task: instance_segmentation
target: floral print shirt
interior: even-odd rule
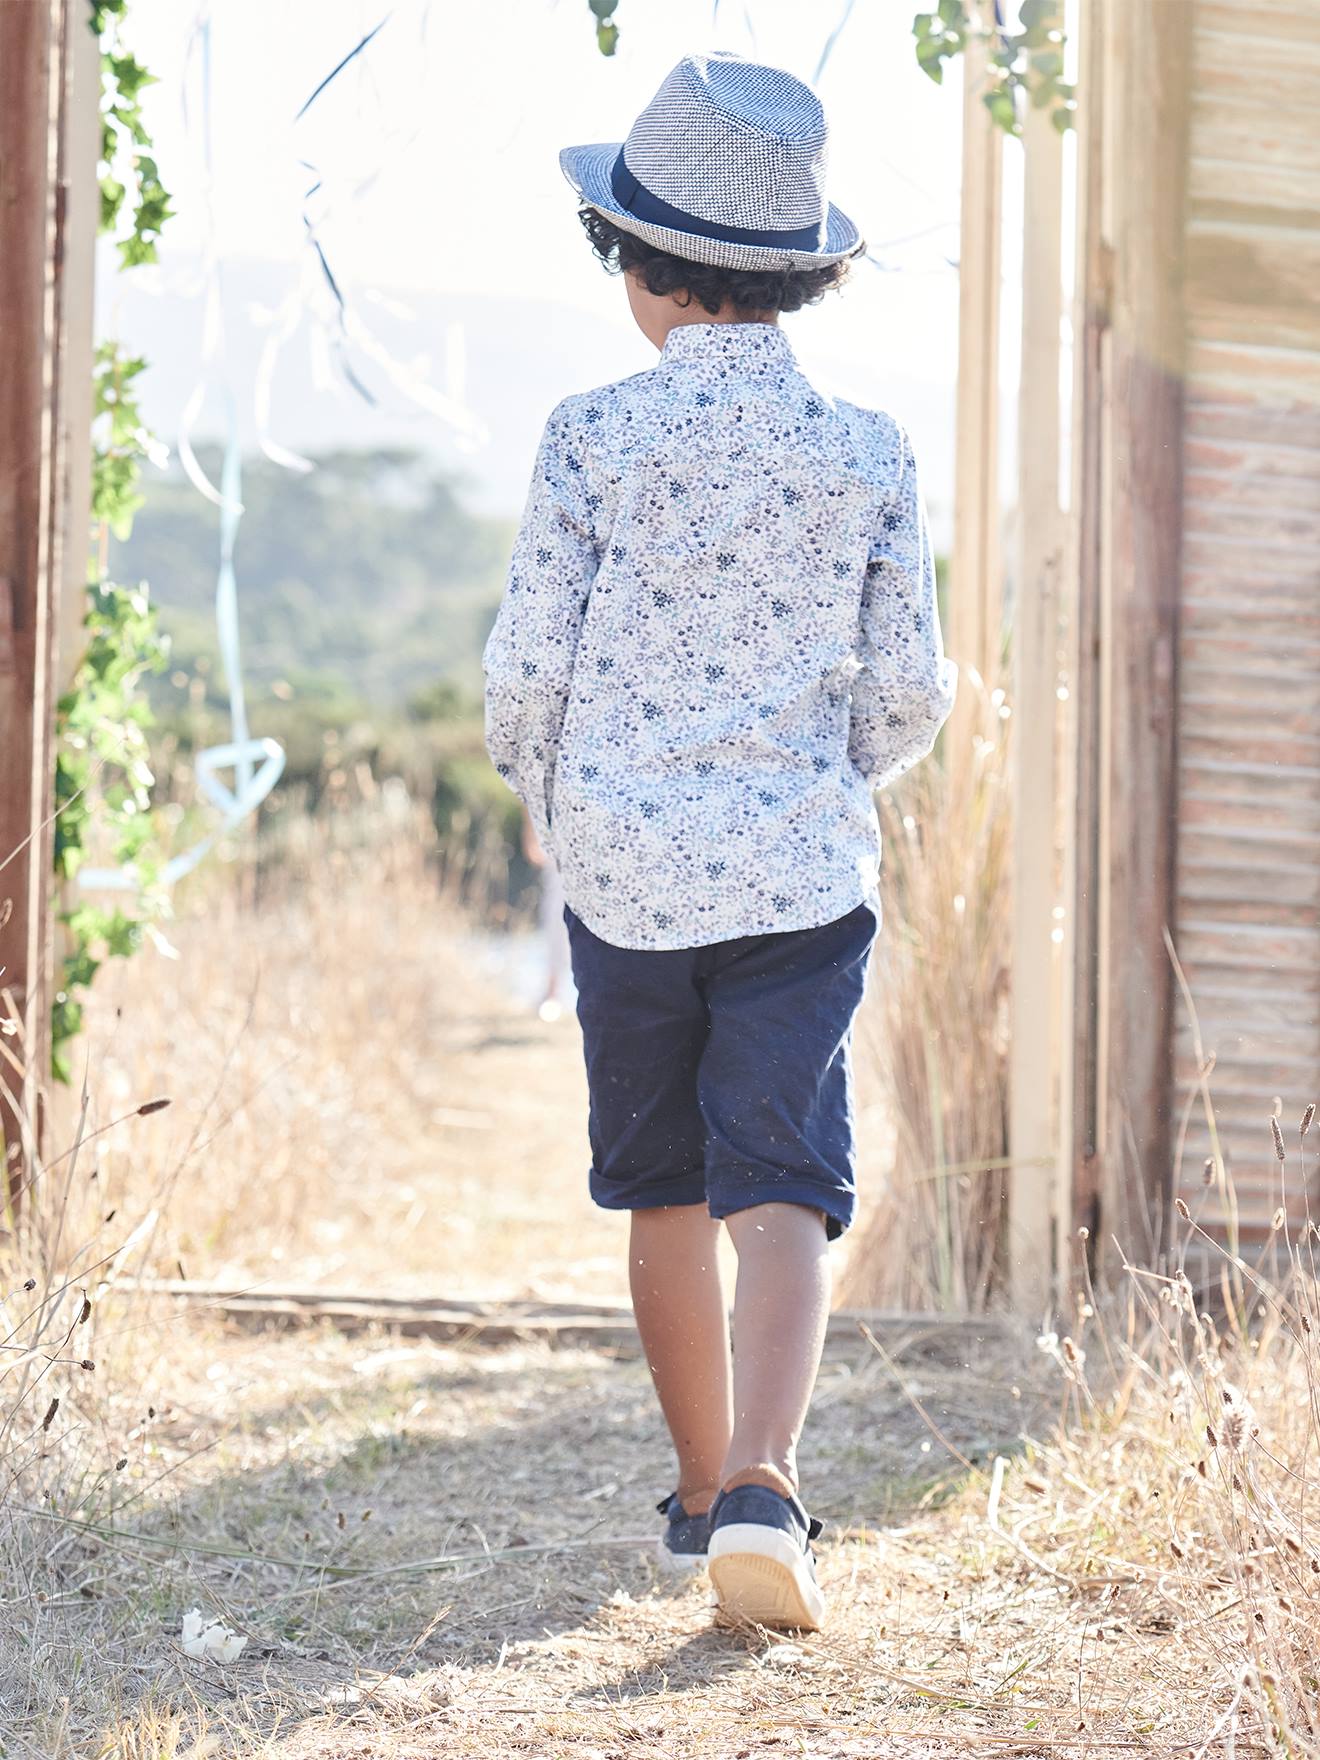
[[[500,610],[485,650],[487,745],[498,770],[523,799],[542,844],[558,863],[569,907],[599,938],[622,948],[669,949],[826,924],[876,894],[880,843],[872,793],[927,754],[953,703],[956,669],[943,655],[931,547],[908,436],[890,416],[827,398],[802,375],[783,331],[770,324],[677,325],[655,369],[560,403],[545,428]]]

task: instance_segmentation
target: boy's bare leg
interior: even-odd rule
[[[766,1203],[732,1214],[726,1221],[738,1255],[734,1313],[734,1430],[720,1477],[720,1484],[762,1482],[774,1490],[797,1489],[796,1448],[819,1368],[829,1310],[831,1279],[823,1213],[794,1203]]]
[[[717,1492],[733,1426],[728,1319],[717,1254],[720,1225],[702,1204],[633,1210],[631,1224],[630,1285],[639,1333],[679,1462],[678,1496],[689,1514],[704,1514]]]

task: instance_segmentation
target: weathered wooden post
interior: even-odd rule
[[[1048,1308],[1059,1285],[1060,1252],[1067,1229],[1068,1187],[1057,1175],[1058,1112],[1059,954],[1053,936],[1057,893],[1057,740],[1063,519],[1059,496],[1062,281],[1063,143],[1047,109],[1029,106],[1023,116],[1024,190],[1020,391],[1018,413],[1018,569],[1012,620],[1013,927],[1011,1005],[1008,1256],[1009,1289],[1016,1310],[1040,1314]]]
[[[1168,1222],[1171,1185],[1170,1094],[1172,979],[1163,933],[1173,918],[1175,818],[1175,664],[1182,497],[1183,318],[1182,307],[1190,7],[1129,0],[1083,0],[1082,32],[1076,456],[1077,570],[1074,612],[1070,992],[1063,1151],[1077,1225],[1088,1226],[1096,1260],[1112,1258],[1115,1238],[1137,1260],[1155,1255]]]
[[[71,69],[82,66],[79,101],[96,109],[96,62],[74,33],[91,34],[88,8],[77,0],[4,0],[0,7],[0,862],[0,990],[8,1003],[0,1013],[20,1026],[2,1042],[22,1060],[21,1078],[7,1058],[0,1058],[0,1134],[3,1138],[8,1196],[17,1197],[40,1141],[42,1100],[48,1067],[52,937],[51,824],[56,657],[65,561],[65,533],[80,489],[69,479],[65,454],[67,371],[63,342],[69,326],[66,299],[70,229],[66,153],[67,100]],[[80,324],[90,329],[90,250],[80,252]],[[79,236],[95,238],[96,215],[85,189],[75,215]],[[81,384],[71,406],[87,426],[87,387]],[[85,482],[76,516],[86,529]],[[87,344],[79,355],[77,370],[87,377]]]
[[[949,616],[949,650],[958,663],[991,678],[997,669],[1001,642],[1002,590],[999,532],[998,449],[999,397],[998,393],[1001,254],[1001,198],[1003,136],[983,102],[989,64],[985,39],[972,37],[963,53],[964,83],[954,525]],[[962,690],[946,739],[952,763],[968,752],[976,716],[971,691]]]

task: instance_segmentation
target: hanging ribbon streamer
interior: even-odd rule
[[[402,362],[389,351],[355,309],[333,267],[321,233],[340,198],[331,199],[335,178],[304,157],[297,162],[311,177],[303,198],[304,237],[309,249],[302,276],[274,312],[262,315],[269,330],[258,364],[254,389],[254,414],[260,448],[267,457],[285,468],[306,472],[315,463],[283,445],[272,432],[273,389],[280,357],[307,318],[314,384],[338,396],[346,391],[373,409],[380,407],[380,398],[359,369],[358,361],[371,364],[408,403],[446,423],[459,450],[472,452],[488,438],[487,429],[467,404],[465,389],[465,340],[458,325],[447,327],[443,392],[431,382],[428,361]],[[417,36],[416,49],[407,51],[407,63],[424,89],[429,57],[429,0],[412,0],[392,8],[321,78],[292,117],[295,127],[349,67],[371,70],[365,52],[389,24],[391,40],[403,27],[407,13],[412,12]],[[353,179],[346,193],[350,205],[366,194],[418,135],[427,111],[424,102],[411,107],[411,120],[395,121],[406,109],[397,102],[377,106],[385,138],[375,162]],[[366,298],[388,309],[389,303],[368,288]],[[412,317],[394,306],[394,316]]]
[[[304,195],[303,220],[305,235],[323,292],[330,296],[332,319],[324,335],[344,383],[367,405],[378,408],[380,400],[358,372],[352,353],[375,366],[393,388],[415,406],[447,423],[460,449],[472,451],[488,438],[485,426],[468,406],[463,393],[463,341],[451,325],[446,348],[446,389],[442,392],[433,385],[424,371],[399,362],[374,334],[352,305],[333,269],[321,233],[332,212],[331,188],[317,165],[305,159],[298,161],[313,178]],[[387,149],[352,186],[348,200],[360,200],[419,133],[424,106],[419,108],[413,121],[401,130],[387,126]],[[301,121],[330,86],[404,9],[396,6],[362,37],[313,90],[294,116],[295,124]],[[413,0],[419,35],[419,63],[425,68],[430,0]]]
[[[197,752],[194,761],[198,790],[220,815],[216,828],[166,864],[160,878],[168,887],[196,868],[220,838],[257,810],[283,773],[286,755],[275,740],[250,736],[243,683],[234,547],[242,515],[241,452],[236,409],[226,367],[223,282],[213,210],[211,3],[201,0],[192,24],[187,60],[199,55],[202,118],[200,126],[209,222],[204,263],[205,300],[198,376],[181,413],[177,447],[182,468],[197,491],[220,510],[220,526],[215,608],[218,643],[228,693],[231,739]],[[311,253],[308,267],[280,306],[265,318],[269,329],[257,366],[253,391],[254,414],[260,450],[278,466],[303,473],[315,469],[314,462],[278,442],[270,428],[274,381],[280,354],[308,316],[317,320],[311,332],[312,349],[329,347],[344,385],[373,408],[378,400],[356,369],[349,350],[372,363],[395,390],[421,409],[447,423],[460,447],[472,449],[486,439],[486,429],[466,403],[465,339],[461,324],[450,324],[445,338],[445,391],[432,386],[425,372],[397,361],[349,305],[318,233],[332,211],[318,168],[302,160],[313,180],[304,197],[304,229]],[[213,483],[197,457],[192,436],[217,375],[225,398],[226,440],[219,485]],[[356,61],[401,8],[386,13],[320,81],[294,115],[299,122],[347,67]],[[410,127],[388,129],[390,150],[352,187],[350,200],[359,198],[420,130],[420,112]],[[131,870],[83,869],[79,878],[85,887],[137,890],[140,878]],[[425,64],[429,0],[413,0],[418,20],[421,64]],[[333,316],[327,322],[314,310],[313,293],[329,294]],[[186,66],[182,98],[185,127],[192,134]],[[220,771],[233,771],[233,787],[221,780]],[[309,204],[323,197],[316,213]]]
[[[214,244],[214,220],[212,216],[207,256],[208,275],[200,373],[181,418],[178,448],[184,470],[196,488],[220,509],[219,557],[215,601],[218,642],[229,702],[231,740],[196,752],[194,763],[198,788],[220,814],[219,826],[165,864],[158,878],[168,888],[196,868],[220,838],[255,812],[283,773],[286,756],[277,742],[268,738],[252,739],[248,726],[242,668],[234,547],[243,508],[241,497],[241,451],[235,405],[224,367],[223,286]],[[212,367],[220,362],[225,397],[227,438],[220,485],[217,490],[203,471],[191,443],[192,426],[201,412]],[[201,51],[203,106],[203,145],[209,208],[213,173],[211,114],[211,47],[209,14],[202,14],[195,28]],[[78,876],[82,886],[89,889],[140,891],[140,875],[131,866],[114,870],[83,868]],[[233,787],[224,784],[218,771],[233,769]]]

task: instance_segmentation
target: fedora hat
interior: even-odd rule
[[[724,54],[686,56],[670,73],[632,127],[626,142],[567,147],[560,156],[562,170],[583,201],[618,226],[665,252],[707,265],[755,271],[817,268],[839,262],[863,248],[859,228],[824,196],[828,132],[822,105],[811,88],[787,72]]]

